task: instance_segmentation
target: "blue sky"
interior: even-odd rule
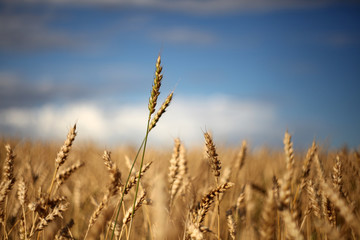
[[[155,144],[170,144],[175,137],[180,137],[187,145],[202,144],[202,130],[207,129],[213,132],[215,141],[228,144],[238,144],[245,138],[254,146],[264,145],[281,146],[283,134],[287,128],[292,135],[296,146],[305,147],[314,139],[331,146],[337,147],[347,144],[352,147],[358,147],[360,140],[359,84],[360,70],[360,5],[354,1],[285,1],[281,0],[235,1],[179,1],[161,0],[141,1],[83,0],[75,4],[71,1],[46,1],[36,0],[26,3],[17,0],[0,2],[0,130],[3,136],[30,137],[44,139],[63,139],[70,125],[77,121],[79,129],[79,138],[83,140],[91,139],[104,145],[130,143],[139,143],[144,135],[147,112],[147,103],[154,73],[154,66],[157,55],[161,53],[164,69],[162,99],[175,88],[175,93],[172,105],[153,133],[150,140]]]

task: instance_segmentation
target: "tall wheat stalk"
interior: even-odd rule
[[[173,92],[170,93],[162,104],[160,108],[157,112],[153,118],[152,117],[155,111],[157,103],[158,96],[160,95],[160,91],[161,83],[163,77],[162,72],[161,59],[160,54],[157,59],[155,67],[156,67],[154,80],[148,105],[149,114],[148,115],[146,131],[144,139],[140,147],[139,148],[137,153],[133,162],[127,178],[118,208],[115,219],[115,224],[118,218],[123,201],[125,191],[129,181],[133,168],[138,157],[142,149],[141,163],[140,163],[138,179],[136,187],[131,216],[130,220],[129,231],[127,238],[128,239],[130,238],[133,219],[135,211],[141,176],[145,155],[148,137],[149,133],[156,125],[160,118],[166,110],[170,104],[173,96]],[[114,228],[111,239],[113,239],[115,231],[115,228]]]

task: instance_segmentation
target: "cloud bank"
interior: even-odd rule
[[[130,144],[139,144],[144,136],[147,117],[147,106],[143,104],[136,104],[120,106],[106,106],[93,102],[76,102],[59,106],[51,104],[33,108],[10,108],[0,111],[0,129],[2,133],[40,139],[64,139],[70,126],[76,122],[78,125],[78,140],[93,140],[103,145]],[[202,144],[203,140],[202,132],[206,130],[213,132],[215,139],[220,142],[231,141],[239,142],[243,139],[256,139],[260,137],[265,138],[274,136],[274,128],[277,116],[275,107],[270,104],[237,100],[226,96],[218,95],[206,97],[177,97],[151,134],[150,143],[155,145],[171,145],[173,138],[179,137],[187,144]]]

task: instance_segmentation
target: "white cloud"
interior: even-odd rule
[[[13,133],[22,136],[46,139],[52,138],[65,139],[67,129],[74,123],[78,123],[79,140],[91,139],[103,144],[140,143],[144,135],[147,117],[147,104],[138,104],[122,106],[101,106],[93,102],[80,102],[78,103],[69,103],[63,106],[47,105],[38,108],[26,109],[12,108],[0,111],[1,132],[10,132],[3,129],[12,129]],[[269,137],[273,134],[274,126],[277,119],[275,107],[269,104],[233,99],[227,96],[187,97],[175,96],[174,101],[151,134],[149,143],[170,145],[174,137],[179,137],[187,144],[202,144],[203,140],[202,131],[207,130],[211,131],[219,142],[231,139],[241,140],[261,136]]]

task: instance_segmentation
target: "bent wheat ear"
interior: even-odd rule
[[[166,110],[170,104],[172,100],[173,94],[173,92],[171,92],[167,97],[156,114],[153,118],[151,122],[149,127],[149,131],[150,131],[154,128],[161,117],[166,111]]]
[[[123,219],[123,227],[122,225],[123,229],[127,223],[130,222],[131,216],[131,215],[134,211],[134,215],[135,213],[142,205],[144,201],[146,196],[146,192],[144,191],[139,199],[138,198],[135,205],[135,209],[133,209],[133,206],[129,208],[125,215]]]
[[[89,221],[88,227],[84,238],[85,240],[89,232],[91,227],[94,225],[101,213],[103,209],[107,206],[109,199],[108,193],[106,194],[105,194],[102,200],[95,211],[94,212],[91,217]]]
[[[150,167],[152,163],[153,162],[150,162],[146,164],[142,169],[141,173],[138,171],[135,176],[132,176],[129,181],[127,185],[125,187],[124,191],[124,195],[128,194],[128,193],[131,189],[132,187],[136,185],[139,180],[139,175],[140,177],[141,178],[144,174]]]
[[[84,163],[76,163],[59,174],[58,174],[56,178],[57,186],[58,187],[60,187],[71,175],[74,172],[81,167],[84,166]]]
[[[198,222],[201,223],[202,223],[206,215],[206,214],[214,201],[215,201],[215,197],[224,192],[228,189],[232,187],[234,184],[235,183],[227,182],[213,189],[205,195],[203,197],[197,210]]]

